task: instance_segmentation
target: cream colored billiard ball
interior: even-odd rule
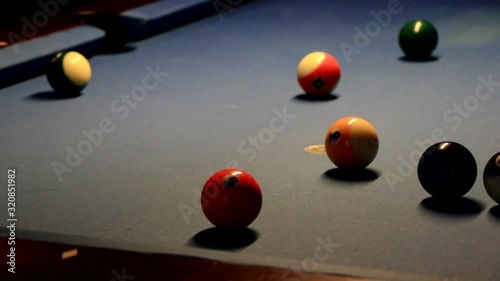
[[[91,79],[92,75],[91,65],[87,59],[80,53],[73,51],[61,52],[55,55],[51,61],[46,75],[49,82],[54,91],[59,95],[66,96],[71,96],[80,94],[83,89],[87,86]]]

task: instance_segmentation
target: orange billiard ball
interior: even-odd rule
[[[297,70],[297,77],[299,84],[306,94],[319,95],[331,94],[338,84],[341,74],[341,68],[339,63],[335,57],[325,52],[317,51],[319,52],[313,52],[305,56],[298,65]]]
[[[237,169],[224,169],[215,173],[208,179],[203,188],[201,196],[201,203],[202,209],[207,219],[215,226],[220,228],[237,229],[245,228],[253,222],[259,215],[262,205],[262,193],[259,185],[255,178],[247,172]]]
[[[362,169],[368,166],[375,158],[378,152],[379,144],[378,135],[373,125],[363,118],[350,116],[342,118],[333,123],[328,130],[325,139],[325,146],[328,157],[338,168],[355,169]]]

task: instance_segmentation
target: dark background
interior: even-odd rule
[[[23,18],[26,17],[30,23],[33,23],[33,17],[38,11],[44,11],[40,3],[47,5],[50,3],[57,3],[59,11],[54,17],[49,17],[48,22],[43,28],[39,28],[35,37],[42,36],[60,30],[76,26],[82,23],[82,19],[76,16],[79,12],[86,11],[112,12],[117,13],[139,6],[158,1],[159,0],[123,0],[119,1],[115,0],[70,0],[64,4],[60,4],[55,0],[21,0],[17,1],[9,1],[0,12],[0,41],[4,41],[10,44],[7,35],[11,32],[21,35],[24,23]]]

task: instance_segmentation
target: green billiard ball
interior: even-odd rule
[[[55,55],[49,65],[46,75],[50,85],[58,95],[67,96],[79,95],[83,89],[87,86],[91,79],[92,73],[89,61],[80,53],[73,51],[69,51],[67,52],[61,52]]]
[[[438,33],[436,29],[433,24],[428,21],[424,20],[412,20],[404,24],[400,31],[399,36],[399,44],[406,57],[412,59],[424,59],[429,58],[437,46],[438,42]]]

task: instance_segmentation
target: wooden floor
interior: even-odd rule
[[[27,0],[17,0],[15,1],[9,1],[9,9],[4,9],[0,14],[0,44],[0,48],[6,47],[52,33],[74,27],[85,23],[84,19],[77,14],[84,12],[95,12],[118,13],[136,7],[159,1],[160,0],[89,0],[81,2],[69,1],[66,5],[51,6],[48,8],[41,7],[40,3],[59,3],[54,0],[37,1]]]
[[[16,255],[15,274],[9,273],[6,258],[8,253],[7,240],[3,237],[0,241],[0,255],[1,267],[0,280],[77,280],[136,281],[140,280],[191,281],[211,280],[222,281],[312,281],[369,281],[362,279],[291,271],[286,269],[232,264],[207,260],[167,255],[150,255],[114,250],[83,247],[52,243],[30,241],[16,239],[15,257]]]

